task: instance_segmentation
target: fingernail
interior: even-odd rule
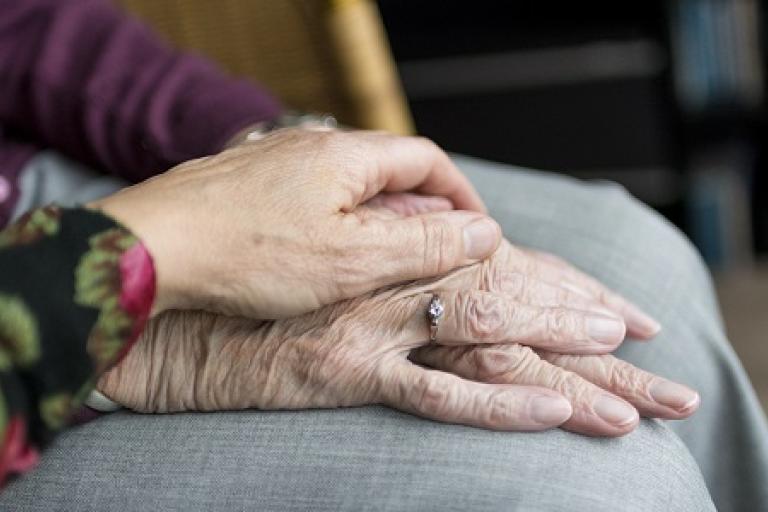
[[[596,400],[593,405],[594,412],[605,421],[619,427],[628,425],[637,419],[638,415],[637,411],[626,403],[608,395],[601,395]]]
[[[624,314],[627,325],[630,329],[646,337],[652,337],[659,333],[661,326],[657,321],[642,311],[637,307],[629,303],[625,309]]]
[[[465,255],[468,259],[482,259],[491,254],[496,248],[498,244],[500,236],[499,228],[493,220],[487,218],[483,218],[474,221],[464,227],[463,233],[464,237]]]
[[[683,385],[663,379],[658,379],[652,385],[649,392],[654,401],[662,405],[681,411],[686,411],[696,406],[699,401],[699,397],[698,393]]]
[[[626,330],[625,324],[621,319],[613,317],[592,315],[587,317],[586,322],[587,333],[591,339],[599,343],[615,345],[621,342],[625,336]]]
[[[530,410],[531,418],[537,423],[547,425],[558,425],[564,422],[570,418],[572,414],[572,408],[569,402],[563,397],[553,396],[541,395],[533,398],[530,403]]]

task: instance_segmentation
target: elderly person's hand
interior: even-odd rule
[[[118,403],[139,411],[154,412],[256,408],[285,409],[350,406],[379,403],[434,419],[504,430],[539,430],[563,424],[566,429],[593,435],[621,435],[635,428],[639,414],[673,419],[689,416],[698,406],[698,395],[690,389],[647,373],[604,353],[613,349],[623,338],[623,322],[597,303],[529,278],[517,278],[502,268],[513,248],[505,243],[489,261],[457,270],[438,280],[422,281],[390,288],[336,304],[298,318],[265,323],[198,312],[169,312],[153,320],[125,361],[102,377],[98,389]],[[440,295],[446,310],[438,331],[437,345],[424,346],[429,335],[424,313],[432,294]],[[604,327],[611,323],[620,326],[617,333]],[[428,370],[410,361],[436,368]],[[563,356],[560,352],[588,354]]]
[[[502,291],[516,297],[524,297],[530,302],[543,306],[555,306],[566,304],[573,308],[597,311],[622,318],[626,325],[627,334],[637,339],[650,339],[662,329],[659,323],[639,308],[592,277],[578,270],[564,260],[552,254],[516,246],[504,240],[492,258],[486,259],[482,273],[471,270],[456,273],[446,277],[453,287],[477,287],[491,291]],[[405,217],[431,211],[441,211],[452,206],[442,198],[401,193],[397,194],[380,194],[366,203],[366,208],[359,210],[361,214],[383,218]]]
[[[484,206],[472,187],[441,150],[425,139],[366,132],[317,131],[293,129],[278,131],[258,141],[243,143],[217,155],[184,163],[171,171],[91,204],[126,224],[146,244],[155,261],[159,281],[155,313],[170,308],[205,309],[260,318],[279,318],[298,314],[390,284],[439,274],[490,256],[501,239],[499,225],[483,214]],[[381,192],[409,191],[438,196],[461,211],[437,211],[404,218],[361,218],[357,206]]]

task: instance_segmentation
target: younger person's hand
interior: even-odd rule
[[[484,214],[484,205],[470,184],[439,148],[425,139],[370,132],[350,132],[291,129],[277,131],[258,141],[242,143],[218,155],[187,162],[165,173],[91,204],[119,220],[140,237],[154,258],[158,279],[157,313],[168,308],[203,309],[258,318],[278,318],[299,314],[397,282],[442,274],[459,266],[482,260],[494,252],[501,239],[499,226]],[[411,191],[443,197],[461,211],[428,212],[406,218],[378,218],[361,216],[357,207],[382,191],[396,192]]]

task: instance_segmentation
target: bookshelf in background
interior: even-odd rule
[[[768,250],[768,215],[764,176],[756,171],[768,159],[762,151],[766,134],[764,116],[765,78],[764,56],[759,46],[761,23],[759,0],[690,0],[605,3],[601,2],[497,1],[380,0],[380,6],[418,129],[448,149],[508,163],[564,172],[580,177],[613,179],[662,213],[690,234],[709,262],[718,267],[738,264],[752,259],[753,234]]]
[[[753,219],[757,252],[765,258],[768,254],[768,114],[764,105],[758,128],[758,148],[752,192],[753,202]],[[763,71],[768,70],[768,8],[762,4],[760,15],[760,37],[762,41],[762,47]],[[768,91],[768,85],[763,89]]]
[[[690,235],[708,262],[717,267],[730,267],[750,264],[762,229],[754,219],[762,207],[760,195],[755,193],[758,182],[762,132],[765,121],[764,107],[766,86],[763,49],[761,45],[761,14],[759,0],[679,0],[670,4],[670,38],[675,92],[682,122],[687,186],[687,226]]]

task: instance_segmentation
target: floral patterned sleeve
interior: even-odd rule
[[[85,209],[67,209],[51,206],[32,211],[0,233],[0,439],[0,484],[9,477],[29,470],[37,463],[38,453],[71,419],[93,387],[98,376],[121,359],[141,332],[149,316],[155,293],[155,273],[151,257],[141,242],[125,228],[101,213]]]

